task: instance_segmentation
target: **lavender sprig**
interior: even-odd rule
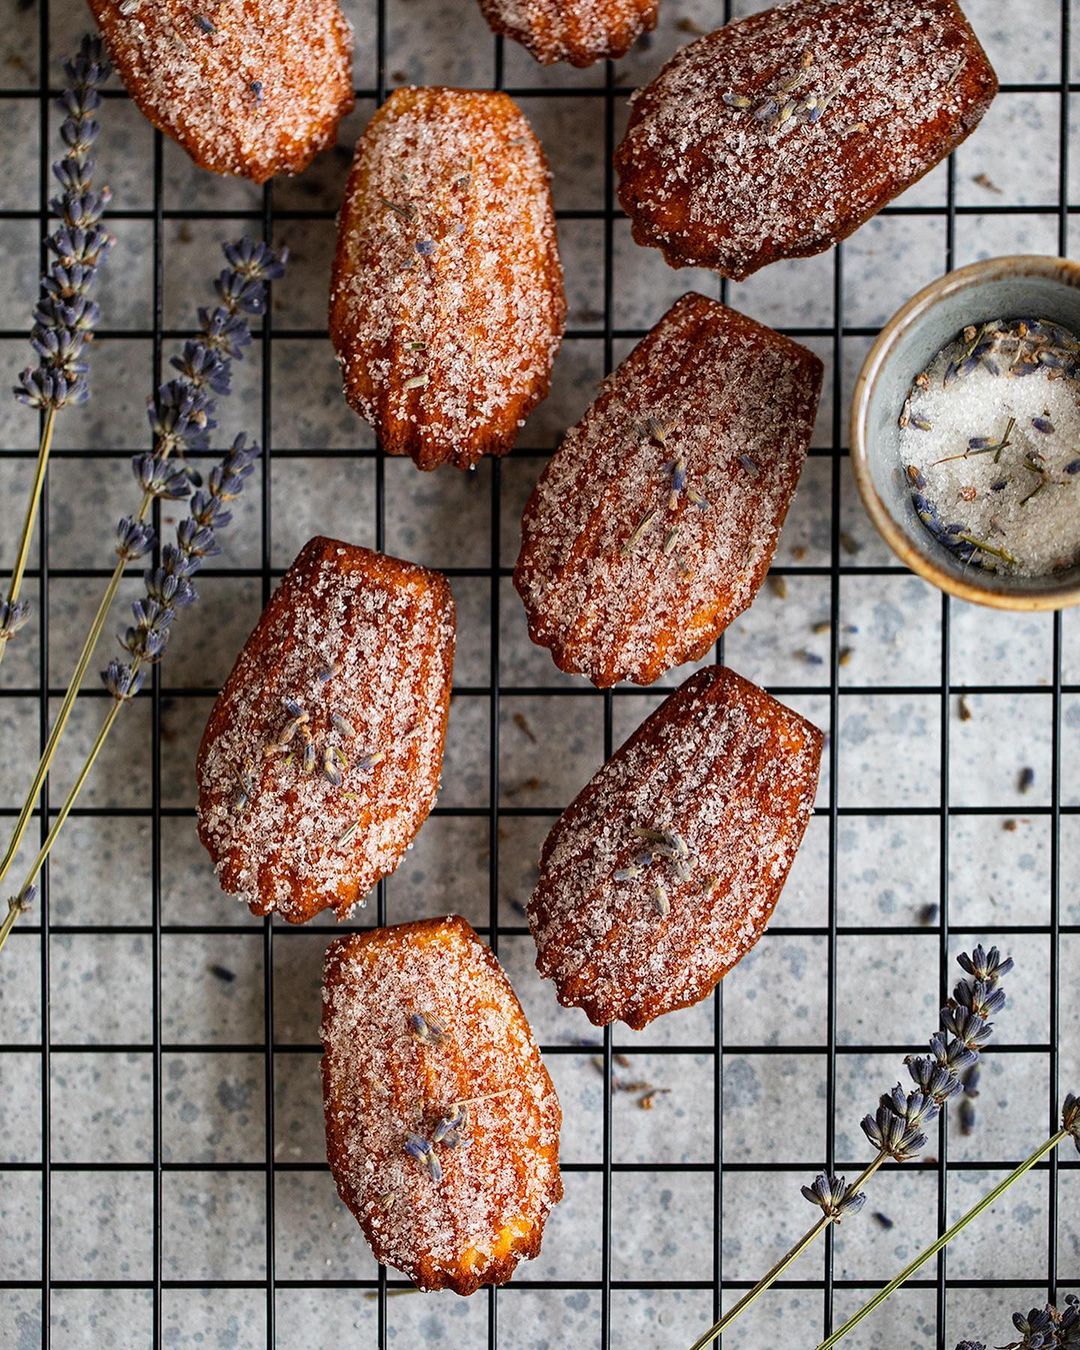
[[[10,869],[59,744],[128,563],[152,550],[156,538],[147,518],[155,499],[185,499],[202,481],[185,458],[190,451],[205,449],[213,427],[216,399],[229,391],[232,364],[251,341],[249,317],[265,312],[268,283],[283,275],[288,252],[277,253],[264,243],[243,239],[223,246],[227,265],[215,279],[216,305],[198,310],[200,331],[171,362],[178,375],[162,384],[147,405],[154,448],[133,458],[132,470],[143,495],[137,512],[121,520],[117,529],[117,562],[89,630],[0,867],[0,881]],[[192,496],[192,514],[181,526],[176,548],[183,558],[166,548],[148,593],[125,637],[130,655],[141,662],[159,659],[163,651],[174,612],[194,597],[191,558],[209,556],[214,532],[229,521],[221,506],[252,467],[241,444],[213,470],[206,485]],[[113,675],[116,690],[137,692],[137,685],[127,685],[119,668]]]
[[[896,1276],[879,1290],[840,1327],[819,1344],[816,1350],[830,1350],[933,1257],[941,1251],[980,1214],[998,1201],[1012,1185],[1067,1139],[1071,1138],[1080,1151],[1080,1098],[1070,1093],[1063,1101],[1060,1128],[943,1233],[924,1249]],[[1066,1309],[1061,1313],[1050,1306],[1014,1316],[1014,1325],[1021,1331],[1022,1339],[1001,1350],[1038,1350],[1061,1345],[1080,1350],[1080,1329],[1075,1298],[1066,1299]],[[966,1341],[956,1350],[986,1350],[982,1343]],[[1002,962],[1000,969],[1003,974],[1008,963]],[[997,956],[992,949],[988,957]]]
[[[84,348],[101,316],[92,294],[98,269],[114,241],[100,223],[111,194],[108,188],[95,189],[93,147],[100,129],[94,115],[101,103],[99,89],[110,73],[100,38],[85,36],[76,55],[64,64],[67,85],[57,104],[65,116],[60,130],[66,151],[51,167],[62,191],[48,204],[58,223],[45,242],[52,260],[42,278],[29,341],[38,363],[21,372],[14,398],[43,413],[35,473],[6,599],[0,602],[0,662],[8,643],[29,618],[29,605],[19,597],[48,465],[56,413],[63,407],[84,402],[89,394]]]
[[[905,1062],[915,1087],[907,1091],[900,1083],[881,1097],[875,1112],[864,1117],[860,1125],[876,1152],[876,1156],[850,1186],[844,1178],[822,1172],[811,1185],[800,1188],[804,1197],[822,1211],[820,1217],[787,1254],[713,1326],[693,1344],[692,1350],[704,1350],[792,1264],[827,1227],[859,1212],[866,1201],[862,1187],[888,1159],[902,1163],[916,1157],[928,1141],[922,1129],[936,1118],[949,1098],[962,1089],[961,1075],[976,1062],[992,1031],[989,1016],[1004,1007],[1005,995],[997,984],[1013,967],[1012,958],[1003,958],[996,947],[986,951],[980,944],[970,954],[962,952],[957,961],[969,977],[960,981],[940,1014],[940,1029],[929,1038],[929,1055],[910,1056]],[[1080,1122],[1080,1102],[1075,1111]]]
[[[963,1089],[962,1075],[973,1067],[994,1029],[988,1018],[1002,1009],[1006,1000],[1005,991],[998,987],[998,981],[1013,968],[1012,958],[1002,958],[996,946],[986,952],[980,944],[971,954],[961,953],[957,962],[972,978],[961,980],[940,1015],[940,1028],[929,1040],[930,1055],[910,1056],[904,1061],[915,1087],[907,1092],[899,1083],[880,1099],[877,1111],[864,1117],[860,1126],[881,1157],[903,1163],[917,1156],[928,1142],[921,1128],[934,1120],[949,1098]]]
[[[1013,1315],[1013,1325],[1021,1334],[1021,1339],[1010,1343],[1004,1350],[1080,1350],[1080,1296],[1071,1293],[1066,1295],[1060,1308],[1049,1302],[1042,1308],[1033,1308],[1026,1313],[1018,1312]],[[973,1350],[987,1350],[980,1342],[967,1341],[958,1345],[957,1350],[963,1350],[965,1345]]]
[[[163,657],[176,613],[198,599],[190,580],[206,558],[220,552],[216,534],[231,522],[231,513],[225,506],[240,494],[259,454],[258,445],[246,446],[246,438],[240,434],[208,478],[207,486],[191,496],[190,514],[177,525],[175,545],[167,545],[162,551],[161,564],[144,572],[145,595],[133,604],[134,623],[119,635],[130,659],[123,661],[111,660],[101,677],[113,700],[90,750],[66,798],[19,891],[9,901],[8,913],[0,929],[0,949],[18,916],[31,904],[35,890],[35,882],[122,708],[138,694],[145,676],[145,668]]]
[[[205,488],[197,490],[190,498],[190,513],[176,528],[176,543],[163,547],[161,564],[144,572],[145,594],[132,604],[134,623],[118,634],[118,639],[130,659],[114,660],[101,672],[104,685],[118,702],[130,700],[138,691],[146,674],[143,668],[162,660],[177,612],[199,600],[191,580],[206,558],[221,553],[215,534],[231,522],[232,513],[224,507],[239,496],[258,459],[259,445],[248,446],[242,433],[208,478]]]
[[[54,410],[85,401],[89,393],[83,349],[101,315],[91,296],[99,265],[114,241],[100,223],[111,194],[107,186],[95,191],[93,180],[95,161],[92,151],[100,129],[93,115],[101,105],[100,87],[111,73],[100,38],[85,36],[75,57],[64,64],[67,86],[56,104],[65,115],[60,134],[66,148],[63,157],[52,166],[62,192],[50,201],[50,210],[60,221],[45,243],[54,259],[43,277],[29,342],[39,363],[22,371],[14,394],[16,399],[38,410]]]

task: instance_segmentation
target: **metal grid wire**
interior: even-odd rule
[[[162,700],[213,696],[214,688],[172,687],[167,663],[145,694],[151,708],[151,801],[149,807],[79,806],[74,817],[148,816],[151,831],[152,921],[148,924],[83,925],[50,920],[48,874],[44,874],[40,908],[18,927],[4,961],[25,962],[30,938],[40,938],[41,1036],[34,1044],[3,1043],[0,1054],[40,1054],[41,1160],[3,1165],[0,1178],[20,1170],[41,1173],[41,1265],[38,1279],[0,1278],[0,1290],[40,1291],[42,1345],[50,1342],[50,1299],[54,1290],[108,1288],[152,1291],[154,1344],[163,1338],[163,1291],[208,1288],[264,1290],[266,1345],[275,1345],[276,1292],[311,1287],[372,1291],[377,1297],[376,1345],[388,1344],[388,1292],[408,1283],[382,1267],[374,1280],[297,1280],[275,1266],[275,1179],[288,1171],[318,1171],[318,1164],[275,1160],[275,1057],[315,1053],[317,1045],[274,1043],[274,943],[292,939],[294,931],[262,921],[263,1042],[168,1043],[162,1020],[162,938],[171,934],[251,934],[250,921],[199,928],[167,924],[162,917],[162,822],[195,813],[162,802]],[[709,1290],[714,1316],[752,1281],[729,1278],[724,1269],[723,1190],[730,1175],[761,1170],[760,1165],[724,1159],[724,1057],[750,1050],[756,1055],[809,1054],[825,1080],[827,1103],[825,1156],[775,1164],[769,1169],[804,1175],[853,1167],[836,1149],[837,1070],[841,1054],[880,1056],[889,1065],[914,1045],[837,1044],[837,1001],[839,937],[876,937],[878,927],[838,923],[838,833],[843,816],[917,815],[938,833],[938,985],[943,1001],[951,984],[949,936],[968,932],[949,923],[949,824],[956,814],[992,815],[1008,808],[957,806],[950,802],[949,698],[957,693],[1040,694],[1052,707],[1051,802],[1023,808],[1026,815],[1050,817],[1050,872],[1047,922],[973,930],[969,939],[1007,944],[1018,934],[1040,935],[1049,941],[1049,1040],[993,1046],[993,1053],[1043,1055],[1049,1062],[1048,1128],[1054,1128],[1059,1096],[1060,938],[1080,930],[1061,921],[1062,815],[1080,808],[1061,804],[1062,697],[1080,690],[1062,682],[1062,618],[1053,616],[1053,676],[1049,686],[955,684],[949,656],[952,601],[941,596],[941,674],[937,684],[888,685],[889,694],[936,695],[941,717],[940,792],[937,806],[902,808],[840,803],[836,729],[840,707],[841,579],[903,575],[901,567],[861,565],[843,552],[841,530],[841,470],[846,432],[842,351],[844,338],[872,336],[874,329],[844,324],[844,247],[832,259],[833,320],[830,327],[785,328],[792,336],[832,342],[832,444],[814,451],[831,465],[831,555],[827,566],[776,567],[774,573],[826,578],[832,619],[826,682],[773,689],[778,695],[827,694],[831,735],[827,800],[816,808],[828,825],[827,921],[816,925],[784,925],[783,908],[771,933],[824,939],[828,995],[824,1043],[741,1047],[724,1041],[724,984],[715,993],[714,1039],[705,1045],[649,1045],[650,1056],[694,1053],[712,1058],[710,1104],[715,1118],[712,1159],[703,1163],[620,1162],[613,1159],[613,1094],[603,1092],[601,1161],[567,1164],[567,1172],[599,1172],[602,1198],[602,1255],[599,1279],[540,1280],[524,1268],[509,1287],[476,1295],[487,1302],[487,1343],[500,1346],[499,1309],[521,1289],[588,1290],[600,1297],[600,1345],[616,1345],[611,1306],[613,1290]],[[55,1043],[50,1028],[50,939],[56,935],[144,934],[152,952],[153,1159],[137,1163],[72,1163],[51,1158],[50,1061],[53,1053],[147,1052],[144,1043],[100,1046]],[[264,1063],[266,1160],[217,1166],[163,1160],[162,1054],[197,1051],[260,1054]],[[185,1281],[168,1277],[163,1267],[163,1178],[171,1171],[252,1171],[265,1177],[265,1278]],[[152,1173],[154,1245],[149,1279],[85,1281],[54,1279],[50,1264],[52,1202],[66,1172]],[[651,1280],[613,1278],[613,1176],[619,1172],[693,1172],[710,1191],[714,1213],[711,1279],[679,1279],[659,1270]],[[488,829],[488,939],[498,952],[500,937],[525,937],[528,928],[499,923],[500,819],[558,813],[500,804],[500,648],[499,583],[511,573],[501,562],[501,464],[491,465],[489,565],[446,569],[452,576],[482,579],[490,586],[490,676],[485,684],[455,687],[455,693],[488,699],[489,803],[485,806],[439,806],[436,815],[486,817]],[[165,208],[162,137],[154,133],[152,210],[112,210],[110,219],[151,221],[153,236],[153,327],[102,332],[101,339],[138,337],[151,342],[155,383],[162,375],[164,341],[178,335],[164,325],[164,222],[243,218],[270,240],[279,221],[332,219],[331,209],[275,209],[273,185],[264,188],[261,210]],[[268,315],[261,332],[261,433],[266,469],[261,480],[261,555],[258,567],[218,567],[217,576],[259,579],[264,604],[282,570],[271,565],[274,462],[292,457],[371,456],[374,460],[376,547],[386,538],[386,466],[379,450],[301,450],[272,444],[272,343],[326,338],[322,329],[276,329]],[[1038,206],[957,204],[955,164],[949,163],[946,207],[897,206],[885,215],[938,217],[944,221],[943,271],[952,267],[958,216],[1019,213],[1056,217],[1059,253],[1069,244],[1068,162],[1070,74],[1070,0],[1061,0],[1060,80],[1053,84],[1006,84],[1002,94],[1055,91],[1061,96],[1057,202]],[[603,222],[603,329],[572,329],[566,336],[602,342],[604,369],[613,368],[615,341],[643,335],[614,325],[613,244],[617,208],[610,159],[616,142],[616,107],[628,94],[609,61],[602,85],[572,89],[573,96],[602,99],[606,167],[602,199],[592,209],[559,211],[559,219]],[[49,698],[63,691],[48,687],[50,581],[106,576],[105,569],[51,567],[47,499],[38,529],[37,566],[27,573],[39,583],[39,687],[0,689],[0,698],[37,698],[40,737],[48,734]],[[58,68],[50,56],[50,4],[38,5],[39,88],[0,90],[0,101],[37,98],[41,137],[38,204],[0,213],[0,221],[34,220],[45,235],[50,187],[49,81]],[[778,1288],[815,1291],[821,1294],[820,1326],[803,1326],[806,1346],[833,1328],[836,1290],[871,1290],[875,1281],[834,1278],[834,1232],[828,1230],[814,1278],[780,1280]],[[1006,1281],[1010,1287],[1031,1287],[1031,1302],[1055,1296],[1059,1278],[1059,1172],[1078,1163],[1055,1156],[1039,1167],[1050,1176],[1044,1278]],[[933,1291],[936,1345],[946,1347],[946,1299],[949,1289],[1005,1285],[990,1272],[980,1280],[952,1278],[946,1251],[909,1287]],[[1009,1159],[950,1160],[947,1118],[941,1115],[937,1141],[937,1225],[945,1226],[949,1172],[1001,1168]],[[387,93],[387,0],[377,0],[376,87],[357,91],[358,98],[382,102]],[[613,1056],[636,1049],[609,1028],[603,1033],[602,1064],[606,1087],[613,1075]],[[631,689],[590,693],[602,700],[604,756],[612,752],[615,700]],[[561,696],[581,689],[541,684],[512,686],[513,695]],[[127,451],[57,449],[53,457],[124,459]],[[566,96],[560,87],[508,88],[507,93],[532,99]],[[503,41],[493,40],[493,85],[504,88]],[[46,785],[37,818],[42,839],[55,804]],[[545,1044],[547,1057],[582,1052],[579,1045]],[[378,923],[389,921],[385,883],[378,886]],[[890,934],[926,936],[926,926],[890,927]],[[525,445],[514,454],[538,459],[550,451]],[[876,686],[844,685],[844,693],[873,695]],[[732,0],[717,6],[717,22],[731,18]],[[29,465],[32,449],[9,452]]]

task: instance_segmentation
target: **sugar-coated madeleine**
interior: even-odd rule
[[[546,466],[526,506],[514,582],[524,601],[532,640],[549,648],[562,671],[585,674],[601,688],[625,679],[648,685],[673,666],[702,658],[725,627],[749,605],[766,575],[809,445],[822,379],[822,362],[806,348],[711,299],[691,293],[682,297],[606,381],[601,393]]]
[[[261,184],[277,173],[301,173],[318,152],[334,142],[339,121],[354,107],[351,73],[352,29],[335,0],[156,0],[89,0],[90,7],[107,43],[113,63],[134,101],[153,125],[178,142],[199,166],[217,173],[241,175]]]
[[[811,256],[842,240],[941,161],[977,126],[997,91],[997,78],[956,0],[795,0],[731,23],[680,50],[649,86],[635,94],[627,132],[615,155],[620,198],[638,243],[658,247],[671,266],[707,266],[738,280],[777,258]]]
[[[522,44],[543,65],[565,60],[578,67],[584,67],[602,59],[617,59],[624,55],[641,35],[655,27],[659,0],[480,0],[481,8],[492,30]]]
[[[727,668],[712,667],[692,675],[638,729],[590,781],[557,822],[542,847],[538,883],[528,907],[540,974],[554,981],[560,1003],[581,1007],[596,1026],[619,1019],[638,1030],[661,1014],[701,1001],[758,940],[772,913],[808,823],[816,791],[823,738],[818,728]]]
[[[438,88],[401,88],[378,110],[359,142],[341,213],[331,289],[329,330],[341,363],[347,401],[373,425],[387,453],[411,456],[422,470],[448,462],[468,470],[484,455],[507,454],[529,412],[548,393],[551,368],[563,335],[565,302],[546,158],[522,112],[506,94]]]
[[[519,1261],[538,1255],[547,1214],[563,1195],[557,1156],[561,1115],[557,1096],[522,1008],[495,956],[462,917],[449,916],[358,933],[332,942],[325,960],[322,1074],[328,1161],[342,1200],[358,1220],[377,1259],[402,1271],[423,1290],[449,1289],[466,1296],[483,1284],[502,1284],[511,1278]]]
[[[439,782],[450,697],[456,615],[449,586],[442,574],[340,541],[317,537],[305,545],[270,600],[215,703],[202,738],[197,761],[199,836],[215,863],[221,885],[260,915],[273,911],[291,923],[302,923],[331,906],[341,919],[383,877],[393,871],[433,806]]]

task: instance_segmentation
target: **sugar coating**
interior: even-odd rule
[[[740,279],[776,257],[813,255],[842,239],[941,160],[975,127],[997,89],[996,77],[955,0],[794,0],[787,4],[732,23],[680,50],[650,86],[635,93],[628,132],[615,157],[621,180],[619,195],[639,242],[661,248],[673,266],[704,265]],[[820,104],[812,115],[802,102],[812,96]],[[748,107],[731,107],[724,99],[746,98]],[[776,109],[762,108],[771,95]]]
[[[529,922],[538,946],[538,970],[555,981],[560,1002],[580,1006],[598,1026],[619,1018],[638,1029],[665,1012],[699,1001],[756,942],[773,910],[812,812],[823,737],[815,727],[730,670],[714,666],[691,677],[660,706],[595,776],[558,821],[544,845],[538,884],[529,904]],[[656,856],[636,877],[617,881],[614,873],[630,867],[651,845],[633,833],[638,828],[675,832],[686,844],[688,875],[681,881],[674,861]],[[662,915],[654,893],[658,883],[663,886],[671,912]]]
[[[396,90],[378,111],[359,142],[341,214],[331,294],[330,333],[342,365],[347,399],[376,428],[388,453],[411,454],[422,469],[448,461],[468,469],[484,454],[506,454],[531,408],[547,393],[551,367],[562,337],[565,306],[547,164],[539,144],[519,108],[505,94],[430,88]]]
[[[200,836],[214,859],[222,886],[260,914],[274,910],[293,923],[332,905],[342,918],[400,859],[434,802],[441,768],[454,646],[454,609],[447,582],[437,573],[329,539],[310,540],[282,581],[240,655],[208,721],[197,764]],[[303,770],[304,737],[284,701],[295,700],[304,711],[316,754],[312,772]],[[321,771],[328,749],[343,779],[337,786]]]
[[[902,467],[914,466],[925,479],[924,495],[934,504],[943,524],[959,523],[967,534],[998,547],[1018,560],[1013,564],[989,555],[986,564],[1011,575],[1046,576],[1080,564],[1080,402],[1075,379],[1050,377],[1050,370],[1041,367],[1025,379],[992,374],[983,364],[945,386],[944,374],[959,352],[958,344],[949,344],[927,368],[928,386],[914,391],[909,410],[918,422],[929,422],[930,430],[922,430],[911,422],[900,431],[899,450]],[[1016,419],[1008,447],[1001,452],[951,459],[967,450],[972,437],[1001,441],[1010,417]],[[1032,498],[1044,477],[1027,466],[1032,457],[1046,469],[1046,485]],[[1036,421],[1049,429],[1037,430]]]
[[[336,0],[137,0],[90,0],[90,6],[107,42],[114,65],[136,103],[152,123],[179,141],[198,164],[215,172],[242,175],[261,183],[277,172],[299,173],[335,136],[339,119],[352,109],[351,60],[352,30]]]
[[[822,380],[822,362],[805,348],[704,296],[689,294],[680,299],[605,383],[599,396],[548,463],[524,512],[522,546],[514,578],[528,612],[532,640],[550,647],[561,669],[584,673],[601,686],[625,679],[648,684],[676,664],[703,656],[722,630],[749,604],[764,579],[805,458]],[[685,469],[686,485],[672,497],[676,461]]]
[[[482,10],[494,31],[519,41],[542,65],[564,60],[582,68],[602,58],[616,59],[624,55],[643,32],[652,30],[657,22],[658,0],[480,0]]]
[[[328,950],[323,991],[323,1083],[329,1160],[340,1195],[361,1224],[377,1258],[400,1269],[424,1288],[452,1287],[466,1294],[482,1282],[505,1282],[522,1256],[536,1256],[546,1215],[563,1193],[558,1169],[559,1103],[527,1020],[499,963],[462,918],[450,916],[339,939]],[[439,1182],[403,1146],[408,1132],[430,1139],[439,1118],[460,1101],[469,1101],[467,1125],[457,1148],[434,1144],[443,1174]],[[447,1033],[443,1044],[427,1045],[409,1032],[411,1014],[436,1020]]]

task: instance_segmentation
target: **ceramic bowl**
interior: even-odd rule
[[[866,509],[884,539],[904,564],[944,591],[976,603],[1012,610],[1057,609],[1080,603],[1080,567],[1048,577],[1024,577],[988,572],[964,564],[933,538],[915,515],[909,484],[900,459],[898,417],[915,376],[966,326],[991,320],[1036,317],[1054,320],[1080,335],[1080,264],[1059,257],[1009,256],[976,262],[943,276],[914,296],[883,327],[864,363],[854,388],[849,448],[856,482]]]

